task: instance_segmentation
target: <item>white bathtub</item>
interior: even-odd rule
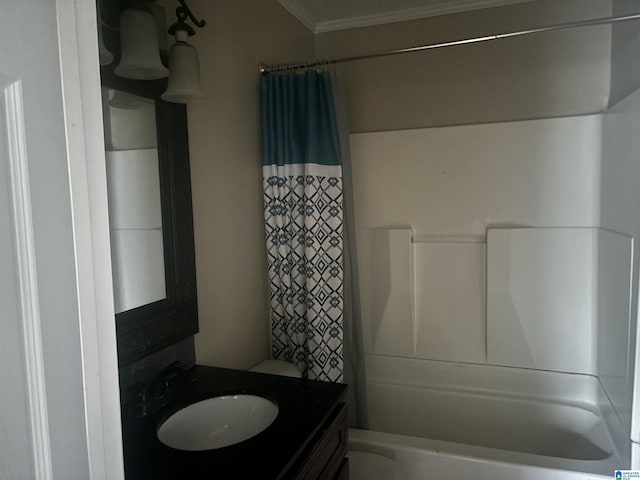
[[[485,479],[583,479],[612,478],[614,469],[629,465],[619,455],[607,424],[603,419],[601,404],[606,397],[597,378],[589,376],[481,365],[461,364],[369,355],[366,360],[370,431],[354,430],[350,432],[350,449],[369,451],[397,459],[413,480],[431,479],[450,480],[464,478]]]

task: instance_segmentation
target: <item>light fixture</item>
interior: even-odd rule
[[[167,89],[161,97],[165,101],[176,103],[185,103],[204,98],[200,85],[200,72],[198,55],[196,49],[188,43],[188,37],[195,34],[195,30],[185,21],[189,18],[197,27],[202,28],[206,24],[205,20],[197,20],[189,9],[184,0],[178,0],[181,5],[176,8],[177,21],[169,29],[169,33],[175,37],[176,43],[170,47],[169,56],[169,65],[170,75]]]
[[[153,80],[168,77],[169,71],[161,62],[156,24],[152,11],[142,4],[138,3],[125,8],[120,15],[120,36],[121,54],[120,63],[114,69],[115,74],[124,78],[143,80]]]

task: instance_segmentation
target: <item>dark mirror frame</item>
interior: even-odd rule
[[[155,100],[164,253],[166,294],[165,299],[116,314],[116,324],[119,368],[127,365],[197,333],[198,325],[194,239],[186,105],[163,102],[159,97],[166,88],[166,80],[143,81],[123,79],[112,73],[117,60],[113,64],[101,68],[102,86]]]

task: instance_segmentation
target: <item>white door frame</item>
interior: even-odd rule
[[[86,436],[90,479],[124,480],[121,428],[116,335],[112,285],[105,161],[98,53],[95,0],[56,0],[57,22],[70,188],[81,340],[81,359],[83,375]]]

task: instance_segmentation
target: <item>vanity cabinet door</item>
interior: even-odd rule
[[[348,458],[345,458],[342,463],[338,472],[334,478],[334,480],[349,480],[349,467]]]
[[[297,480],[348,480],[348,465],[345,458],[347,450],[348,427],[347,423],[346,406],[341,404],[317,436],[317,439],[310,449],[298,472],[293,478]]]

